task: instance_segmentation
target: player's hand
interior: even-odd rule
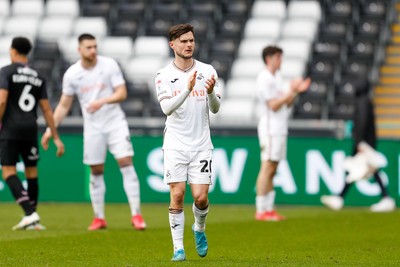
[[[89,113],[93,113],[100,109],[103,105],[104,104],[101,99],[97,99],[99,100],[96,100],[88,104],[90,105],[87,106],[87,110]]]
[[[41,139],[41,144],[43,148],[45,151],[48,150],[49,143],[49,139],[50,141],[52,134],[51,136],[51,132],[50,130],[46,130]]]
[[[208,94],[211,94],[213,92],[216,81],[215,77],[214,76],[213,74],[210,79],[206,80],[206,84],[205,87],[207,91]]]
[[[197,71],[194,71],[192,75],[189,77],[188,82],[188,90],[191,91],[192,91],[195,85],[196,81]]]
[[[309,88],[311,83],[311,79],[309,78],[302,80],[300,84],[298,86],[296,90],[299,94],[300,93],[307,91]]]
[[[64,153],[65,152],[65,148],[63,142],[62,143],[61,139],[58,138],[53,140],[55,145],[56,145],[57,149],[56,155],[57,157],[61,157]]]

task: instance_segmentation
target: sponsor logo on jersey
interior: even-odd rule
[[[206,96],[206,91],[203,89],[198,90],[194,89],[193,89],[189,95],[189,97],[202,97]],[[174,90],[173,92],[173,96],[174,96],[178,95],[181,91],[179,90]]]
[[[200,80],[204,79],[204,75],[201,73],[197,76],[197,80]]]

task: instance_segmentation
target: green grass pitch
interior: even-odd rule
[[[0,266],[172,266],[331,266],[400,266],[400,211],[378,214],[369,212],[367,208],[347,208],[337,213],[321,207],[278,207],[280,212],[288,217],[287,221],[277,222],[259,222],[254,220],[254,207],[246,205],[211,205],[207,223],[207,235],[209,243],[209,254],[204,258],[200,258],[195,252],[193,236],[190,227],[193,222],[193,217],[190,205],[185,206],[186,225],[185,232],[185,246],[187,262],[170,263],[172,255],[172,246],[168,221],[168,204],[144,204],[142,208],[148,226],[147,230],[139,232],[134,230],[130,224],[129,210],[127,204],[106,204],[106,211],[108,230],[92,232],[86,230],[92,218],[92,214],[90,204],[63,204],[41,203],[39,210],[43,223],[48,229],[42,232],[26,231],[13,232],[10,228],[20,220],[21,209],[15,203],[0,203]]]

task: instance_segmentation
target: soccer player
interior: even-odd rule
[[[10,51],[11,64],[4,67],[0,70],[0,153],[2,169],[2,176],[9,187],[17,203],[21,206],[24,211],[25,215],[19,223],[12,228],[14,230],[43,230],[46,228],[40,224],[40,218],[36,210],[38,203],[39,188],[37,163],[39,159],[37,112],[38,105],[41,108],[43,115],[48,126],[53,135],[53,141],[57,148],[56,156],[61,156],[64,152],[64,146],[59,137],[53,118],[53,114],[48,100],[45,81],[36,70],[28,66],[28,55],[31,50],[32,46],[29,40],[24,37],[15,37],[12,41]],[[17,175],[16,166],[20,156],[25,164],[25,174],[28,186],[26,191]]]
[[[257,88],[259,104],[262,111],[262,115],[258,124],[258,134],[261,151],[261,164],[256,184],[256,210],[255,219],[262,221],[278,221],[286,219],[274,210],[275,192],[273,189],[273,181],[279,162],[286,158],[286,154],[288,127],[288,123],[290,108],[299,93],[306,91],[311,83],[311,79],[303,79],[301,78],[291,81],[289,90],[284,89],[280,72],[283,50],[275,46],[266,46],[262,52],[262,58],[266,66],[257,77]]]
[[[356,79],[355,87],[356,95],[354,104],[353,129],[353,156],[357,154],[359,145],[362,142],[366,142],[370,147],[375,148],[376,146],[376,133],[375,122],[374,107],[370,98],[369,89],[370,88],[369,83],[365,77],[357,77]],[[370,208],[372,212],[388,212],[393,211],[396,207],[394,199],[389,196],[388,192],[383,183],[378,170],[373,173],[374,178],[381,190],[381,200],[377,203],[373,204]],[[351,182],[346,182],[340,194],[339,195],[323,196],[321,198],[321,202],[328,207],[334,210],[341,210],[344,204],[344,198],[352,184]]]
[[[92,205],[94,212],[94,218],[88,230],[97,230],[106,228],[107,224],[105,219],[104,204],[105,200],[104,165],[107,149],[111,152],[118,163],[123,177],[123,186],[129,202],[131,213],[131,223],[135,229],[142,230],[147,228],[140,211],[140,192],[139,181],[132,160],[134,153],[130,138],[129,128],[125,115],[118,103],[127,98],[127,91],[124,78],[116,61],[107,57],[97,55],[97,43],[95,37],[90,34],[83,34],[78,37],[80,59],[68,68],[63,78],[63,86],[61,99],[54,112],[55,125],[59,125],[69,111],[73,103],[74,95],[77,95],[83,115],[84,123],[84,164],[90,165],[90,183],[89,188]],[[51,134],[48,130],[43,137],[46,144]]]
[[[171,230],[174,252],[172,261],[182,261],[186,260],[183,241],[185,220],[183,206],[187,182],[190,186],[194,202],[192,206],[195,222],[192,226],[197,253],[201,257],[206,257],[208,250],[208,245],[205,233],[205,223],[209,208],[208,192],[212,173],[211,163],[213,146],[210,138],[209,117],[209,111],[217,113],[220,106],[220,97],[216,71],[212,66],[201,62],[192,58],[195,48],[194,27],[189,24],[178,24],[169,29],[169,45],[174,52],[175,57],[173,61],[157,73],[155,80],[156,93],[163,112],[167,115],[163,146],[164,156],[164,182],[169,185],[170,191],[169,221]]]

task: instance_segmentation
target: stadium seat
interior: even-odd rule
[[[11,64],[11,60],[7,57],[2,57],[0,54],[0,68],[1,68],[9,64]]]
[[[352,1],[350,0],[333,0],[329,2],[328,1],[328,6],[326,8],[326,14],[333,17],[341,19],[347,19],[351,17],[352,15],[353,8]]]
[[[134,56],[151,56],[165,58],[169,56],[170,47],[169,47],[167,38],[162,36],[140,36],[136,38],[134,45]]]
[[[12,38],[15,36],[1,36],[0,34],[0,58],[4,59],[4,58],[8,59],[9,57],[9,51],[11,46]]]
[[[355,25],[354,26],[354,34],[358,36],[368,38],[372,38],[376,39],[379,38],[380,33],[381,29],[381,22],[373,19],[363,18],[361,18],[360,22]]]
[[[300,95],[299,98],[294,107],[294,117],[300,119],[320,119],[322,115],[323,111],[324,103],[321,99],[318,99],[310,98],[305,95]]]
[[[79,2],[78,0],[46,0],[45,12],[47,16],[68,16],[75,17],[79,16],[80,9]]]
[[[251,18],[246,22],[244,30],[244,37],[247,38],[261,38],[276,39],[280,36],[281,32],[281,25],[280,20],[276,19],[255,18]]]
[[[349,43],[348,52],[348,56],[359,57],[357,58],[368,59],[372,59],[376,51],[377,42],[378,41],[372,38],[358,37],[356,36],[353,40],[353,42]]]
[[[313,48],[313,53],[319,58],[335,59],[339,59],[341,58],[342,48],[344,45],[342,40],[332,40],[322,38],[320,39],[314,43]]]
[[[152,19],[159,18],[171,18],[175,19],[183,17],[182,16],[182,12],[185,10],[182,5],[179,1],[174,1],[162,2],[164,1],[159,2],[155,1],[151,6]]]
[[[167,35],[170,28],[178,22],[177,18],[156,18],[150,20],[146,22],[146,26],[145,35],[148,36],[165,36]]]
[[[243,18],[247,18],[250,8],[251,5],[249,1],[245,0],[232,0],[228,1],[223,1],[222,3],[222,7],[223,17],[228,18],[238,18],[236,17]]]
[[[370,59],[366,59],[355,57],[350,56],[343,62],[342,67],[342,75],[361,76],[365,76],[369,75],[370,69],[371,71],[372,62]]]
[[[238,52],[238,58],[261,58],[262,56],[262,50],[267,46],[276,44],[276,40],[274,39],[266,40],[268,39],[258,38],[243,38],[239,45]]]
[[[237,44],[234,39],[225,38],[215,37],[211,45],[210,46],[210,55],[212,58],[215,54],[218,57],[222,57],[226,56],[231,57],[235,57],[236,50]]]
[[[282,62],[280,70],[282,75],[283,79],[290,80],[295,78],[302,77],[304,76],[305,68],[305,62],[302,60],[285,58]]]
[[[22,35],[28,37],[33,43],[35,39],[38,31],[39,21],[38,17],[30,16],[11,16],[6,20],[4,28],[4,35],[11,35],[15,36],[18,35]]]
[[[251,11],[251,17],[258,18],[256,17],[269,18],[276,18],[280,20],[283,20],[286,16],[286,6],[284,1],[280,0],[265,1],[261,0],[255,0],[253,4]]]
[[[7,17],[10,13],[10,1],[8,0],[0,0],[0,17],[3,18]]]
[[[111,57],[118,61],[121,65],[121,67],[125,70],[128,62],[133,53],[133,40],[129,37],[111,37],[109,36],[102,39],[99,45],[99,51],[102,55]]]
[[[346,120],[350,120],[352,119],[354,110],[353,100],[354,99],[345,97],[343,98],[336,98],[334,102],[329,105],[329,119]]]
[[[107,20],[109,19],[111,11],[112,11],[112,3],[111,1],[91,0],[93,1],[85,2],[85,1],[81,3],[81,10],[82,16],[87,17],[103,17]]]
[[[333,93],[333,86],[332,82],[312,77],[311,78],[312,81],[309,88],[306,92],[302,93],[310,98],[320,99],[324,101],[327,101],[327,97],[332,91]]]
[[[224,100],[226,94],[226,98],[233,99],[250,99],[255,100],[257,97],[256,84],[256,80],[254,79],[242,78],[240,78],[236,79],[230,79],[226,84],[226,90],[224,96]]]
[[[33,16],[40,17],[43,15],[44,11],[44,1],[42,0],[14,0],[12,3],[11,8],[11,12],[13,16]]]
[[[79,57],[78,50],[78,40],[76,36],[72,36],[70,37],[62,38],[58,40],[58,44],[60,49],[60,51],[66,61],[67,61],[68,65],[78,60],[80,56]]]
[[[298,18],[304,18],[313,19],[318,21],[321,19],[322,13],[321,6],[319,1],[307,0],[303,1],[290,1],[288,5],[287,15],[289,19]]]
[[[311,48],[311,42],[305,39],[301,39],[285,38],[283,39],[282,39],[278,42],[278,46],[282,48],[283,50],[283,55],[284,59],[298,59],[305,63],[308,59],[310,54]]]
[[[216,116],[212,116],[212,122],[216,122],[221,121],[225,123],[234,123],[238,125],[244,122],[249,122],[255,119],[255,101],[252,99],[241,99],[233,98],[231,99],[225,99],[223,105],[221,105],[220,109]]]
[[[215,30],[214,28],[214,24],[210,18],[202,16],[196,16],[194,17],[190,17],[188,21],[189,25],[190,24],[194,27],[196,40],[205,40],[205,41],[209,40],[211,34],[213,34]]]
[[[233,59],[229,57],[210,57],[209,61],[210,63],[215,69],[220,79],[227,80],[229,76],[229,71],[231,70],[232,62]]]
[[[334,59],[330,60],[322,58],[322,59],[317,58],[313,58],[310,65],[310,73],[313,75],[326,78],[332,80],[337,67],[336,68],[336,64],[337,60]]]
[[[263,62],[261,57],[259,58],[253,58],[255,59],[247,58],[242,58],[236,59],[233,63],[231,70],[231,74],[230,78],[251,78],[256,79],[257,76],[261,70],[265,67],[264,62]]]
[[[135,39],[137,36],[140,26],[139,20],[133,19],[118,19],[118,21],[114,22],[115,23],[111,25],[111,35],[114,36],[123,36],[121,37],[127,36],[132,37],[130,38]]]
[[[361,16],[370,18],[383,21],[387,14],[386,1],[376,0],[365,0],[367,1],[363,1],[360,12]]]
[[[335,89],[335,95],[339,96],[340,97],[344,97],[351,98],[355,96],[356,91],[357,82],[354,77],[355,76],[342,76],[339,84]]]
[[[351,29],[349,25],[346,21],[338,20],[334,18],[330,17],[329,17],[322,23],[321,23],[319,28],[320,30],[319,36],[324,38],[328,38],[337,40],[341,39],[342,40],[346,40]]]
[[[240,41],[241,35],[243,31],[243,26],[246,20],[240,17],[235,17],[231,18],[229,17],[227,18],[222,18],[221,22],[217,23],[215,27],[216,31],[216,35],[220,37],[229,37],[234,38],[239,41]]]
[[[214,20],[220,13],[221,15],[221,6],[219,2],[212,0],[204,0],[200,2],[195,0],[189,0],[187,5],[188,11],[188,16],[189,18],[193,16],[203,16],[208,17]]]
[[[129,78],[132,83],[139,88],[149,88],[150,92],[155,100],[156,99],[155,92],[153,92],[154,84],[154,78],[157,72],[160,68],[164,67],[165,60],[164,60],[158,56],[141,56],[137,57],[133,56],[129,61],[126,71],[127,78]]]
[[[78,36],[83,33],[89,33],[93,35],[97,38],[101,38],[107,35],[107,25],[106,20],[102,17],[78,17],[73,28],[73,32],[72,35],[77,36]]]
[[[56,41],[61,38],[63,38],[71,35],[73,29],[74,21],[73,17],[69,16],[47,16],[42,19],[39,26],[38,36],[41,40]]]
[[[283,25],[282,30],[282,38],[300,38],[305,39],[309,41],[313,41],[315,38],[318,27],[318,25],[315,20],[306,19],[300,18],[302,19],[290,19],[286,21]]]

